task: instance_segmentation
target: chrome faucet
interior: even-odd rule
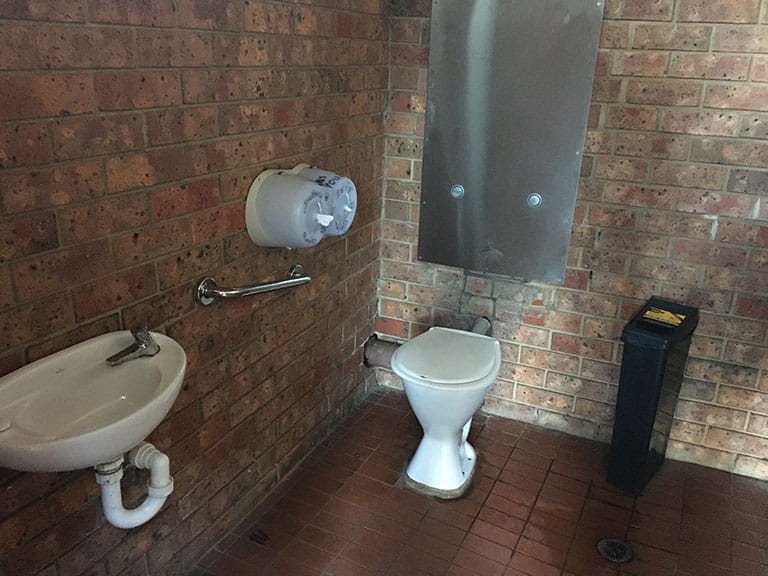
[[[160,351],[160,347],[152,337],[147,327],[136,326],[131,329],[131,333],[135,339],[134,343],[110,357],[106,359],[107,364],[114,366],[133,359],[146,356],[153,356]]]

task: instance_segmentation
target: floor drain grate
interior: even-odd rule
[[[632,561],[634,557],[634,553],[629,544],[619,539],[609,538],[601,539],[597,544],[597,549],[601,556],[612,563],[623,564]]]

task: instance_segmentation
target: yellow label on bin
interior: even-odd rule
[[[644,312],[643,317],[645,319],[654,321],[673,326],[678,326],[683,322],[686,317],[684,314],[674,313],[670,311],[655,307],[652,307]]]

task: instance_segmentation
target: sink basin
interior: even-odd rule
[[[118,331],[92,338],[30,364],[0,379],[0,466],[22,471],[45,472],[67,471],[90,467],[113,460],[143,441],[168,413],[180,390],[186,365],[186,354],[179,344],[163,334],[151,333],[161,349],[155,356],[137,358],[116,366],[107,366],[105,359],[133,343],[134,339],[129,331]]]

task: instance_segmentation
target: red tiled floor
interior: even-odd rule
[[[470,438],[478,452],[478,467],[471,492],[457,501],[438,501],[400,488],[399,477],[421,434],[403,395],[391,390],[374,393],[342,426],[329,437],[274,496],[268,509],[257,510],[199,561],[196,576],[768,576],[768,483],[668,460],[637,499],[604,482],[608,446],[517,422],[480,415],[475,418]],[[635,560],[622,566],[610,563],[596,552],[596,542],[605,536],[625,539],[634,547]]]

